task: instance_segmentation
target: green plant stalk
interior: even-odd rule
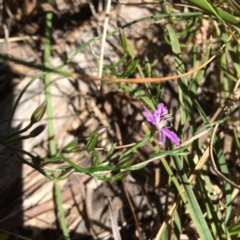
[[[34,68],[43,71],[55,73],[66,77],[70,77],[72,76],[71,72],[68,72],[60,70],[58,70],[66,64],[61,64],[61,65],[54,68],[49,67],[42,65],[37,64],[29,62],[16,58],[9,56],[5,54],[0,54],[0,59],[4,61],[9,61],[14,63],[17,64],[26,66],[30,68]]]
[[[207,212],[207,216],[206,217],[211,220],[209,223],[210,227],[211,225],[212,233],[214,239],[222,239],[221,237],[223,232],[220,227],[219,221],[223,224],[221,213],[217,207],[216,206],[216,199],[213,193],[212,188],[211,182],[208,175],[204,173],[208,171],[206,164],[205,166],[202,166],[202,170],[198,173],[196,180],[196,184],[198,188],[199,192],[199,194],[205,206],[206,212]],[[193,146],[197,151],[197,155],[201,157],[202,151],[200,141],[197,141]],[[186,159],[188,156],[185,156],[185,159],[188,162],[193,172],[195,168],[195,165],[192,160],[192,157],[189,156],[191,158],[187,159]],[[200,75],[197,77],[196,75],[194,82],[203,74],[198,72],[197,75]],[[195,90],[191,91],[191,93],[194,97],[195,93],[196,95],[197,87],[195,92]],[[196,132],[196,126],[194,126],[194,132]],[[195,86],[198,87],[198,84]]]
[[[123,34],[125,39],[126,49],[123,49],[129,54],[133,61],[134,58],[135,60],[136,55],[135,55],[133,50],[129,42],[128,41],[127,37],[125,35],[123,31],[122,34]],[[145,87],[147,91],[150,96],[150,98],[152,102],[153,103],[149,106],[153,107],[154,106],[153,110],[156,106],[156,104],[149,88],[148,84],[146,83],[144,83]],[[137,68],[139,73],[141,77],[141,78],[145,78],[144,74],[140,65],[138,64],[137,63]]]
[[[33,125],[32,123],[29,123],[26,127],[16,132],[14,132],[6,136],[5,139],[8,139],[13,137],[17,135],[19,135],[24,132],[25,132],[30,129]]]
[[[208,169],[207,165],[203,165],[197,176],[196,180],[198,188],[200,192],[199,195],[200,195],[203,202],[204,203],[207,214],[208,219],[212,219],[209,223],[212,229],[212,235],[213,235],[215,239],[222,239],[222,235],[225,229],[224,227],[220,228],[220,223],[224,225],[223,217],[219,208],[218,209],[217,200],[212,188],[212,183],[210,179],[208,173],[207,175]],[[202,151],[201,142],[198,140],[196,144],[195,148],[197,148],[196,153],[198,156],[202,156]],[[190,163],[192,162],[192,169],[195,168],[195,164],[190,159]]]
[[[190,84],[188,88],[190,93],[193,99],[194,97],[195,99],[195,96],[200,85],[204,75],[206,68],[202,68],[204,69],[199,70],[196,74],[193,81]],[[207,61],[209,58],[211,46],[211,44],[210,43],[206,51],[204,56],[201,61],[201,63],[200,65]],[[194,50],[195,48],[194,54],[196,50],[196,47],[194,44]],[[195,64],[194,69],[196,66]],[[196,54],[193,55],[196,56]]]
[[[196,179],[198,187],[200,192],[201,198],[202,199],[205,206],[206,211],[208,215],[208,219],[211,219],[210,224],[210,225],[212,229],[212,233],[215,239],[221,239],[222,230],[219,228],[219,220],[216,215],[218,210],[215,208],[214,199],[215,201],[217,200],[212,198],[215,198],[210,195],[214,192],[212,192],[211,185],[209,185],[209,178],[205,174],[201,177],[197,176],[197,179]],[[203,166],[202,170],[207,172],[207,167],[205,166]]]
[[[80,167],[76,164],[67,158],[65,157],[61,154],[60,157],[61,155],[61,159],[62,159],[68,163],[73,167],[79,172],[89,174],[88,169],[90,168],[85,169]]]
[[[238,233],[238,236],[234,239],[239,239],[240,229],[240,223],[238,220],[236,224],[235,222],[232,226],[230,226],[228,230],[229,230],[229,234],[232,235],[237,235]]]
[[[210,202],[211,202],[210,210],[214,216],[214,223],[217,229],[217,234],[220,235],[222,231],[223,232],[221,236],[219,236],[219,239],[225,239],[229,234],[227,228],[226,230],[226,225],[224,221],[224,218],[216,202],[217,202],[217,200],[216,196],[215,196],[212,188],[212,184],[208,175],[205,175],[204,178],[205,182],[205,186],[204,188],[207,192],[208,197]],[[203,170],[205,170],[208,168],[205,166],[203,166]],[[228,202],[228,206],[230,204],[232,204]],[[231,193],[228,194],[231,195]],[[219,228],[221,227],[222,229]],[[223,237],[224,235],[224,238]]]
[[[239,2],[238,2],[235,0],[227,0],[227,2],[231,7],[235,13],[239,14],[240,12],[240,7]]]
[[[53,115],[52,108],[51,89],[51,82],[50,73],[45,74],[45,92],[47,104],[47,116],[49,144],[50,155],[54,157],[57,153],[56,145],[54,137]],[[50,68],[51,64],[50,65],[51,53],[51,39],[52,19],[52,13],[48,12],[50,13],[46,13],[46,21],[45,36],[44,55],[44,65],[45,67]],[[50,5],[53,1],[49,0]]]
[[[189,97],[188,87],[187,78],[183,77],[178,80],[178,88],[180,105],[181,125],[181,129],[182,129],[186,121],[191,115],[192,110],[190,106],[192,106],[192,102],[190,98]],[[184,63],[181,58],[181,50],[177,35],[174,29],[173,23],[171,18],[170,18],[167,25],[166,26],[170,38],[172,51],[174,55],[174,60],[177,73],[180,74],[184,73],[185,71]],[[164,12],[164,13],[169,14],[165,2],[161,3],[161,7]]]
[[[22,162],[23,163],[29,165],[31,167],[42,174],[43,175],[50,180],[53,180],[53,177],[52,177],[47,174],[46,173],[45,171],[40,168],[38,168],[33,164],[29,162],[22,157],[18,154],[18,149],[15,151],[13,148],[12,151],[16,157],[17,156]]]
[[[14,149],[15,151],[28,155],[33,161],[36,157],[34,155],[29,152],[26,151],[20,148],[14,146],[8,145],[6,145],[7,147],[13,151]]]
[[[187,177],[184,172],[182,164],[180,158],[177,156],[173,157],[173,158],[180,177],[182,184],[183,189],[184,187],[185,193],[185,198],[187,198],[186,206],[192,219],[195,226],[202,240],[203,239],[209,239],[207,240],[213,239],[209,228],[204,218],[192,189]],[[191,107],[193,104],[189,96],[190,96],[188,89],[188,85],[186,77],[184,77],[179,79],[178,83],[179,99],[181,107],[180,108],[181,122],[180,129],[182,129],[187,119],[191,117]],[[173,22],[171,18],[170,18],[166,27],[170,38],[172,50],[174,54],[175,65],[178,75],[185,72],[184,64],[181,58],[181,50],[177,35],[174,29]],[[169,13],[165,3],[161,2],[161,7],[164,13]]]
[[[113,69],[116,67],[120,66],[127,58],[128,55],[124,53],[124,54],[118,62],[114,64],[109,65],[107,64],[103,64],[103,66],[104,68]],[[92,55],[94,59],[98,64],[99,62],[99,60],[92,47],[90,43],[89,46],[89,48]]]
[[[49,148],[51,157],[55,156],[57,154],[57,150],[55,141],[54,136],[53,115],[52,107],[51,90],[51,82],[50,73],[46,73],[45,78],[45,92],[47,104],[47,115],[49,144]],[[47,12],[46,15],[45,43],[44,48],[44,65],[45,67],[50,68],[51,66],[50,62],[51,56],[51,37],[52,21],[52,17],[53,17],[51,12]],[[70,236],[68,230],[66,221],[63,208],[62,205],[62,201],[61,190],[57,182],[55,182],[54,185],[55,194],[56,196],[57,208],[60,215],[60,222],[64,237],[66,240],[70,240]],[[53,3],[53,0],[48,0],[48,3],[51,4]]]
[[[178,211],[175,211],[174,214],[174,235],[173,240],[178,240],[180,239],[180,235],[182,228],[180,217],[179,210],[181,213],[181,208],[178,208]]]
[[[169,176],[171,180],[175,185],[184,203],[186,203],[187,200],[184,193],[183,194],[183,190],[181,186],[173,172],[167,161],[163,156],[160,161],[161,161]],[[152,135],[147,127],[145,127],[144,130],[146,134],[150,137],[150,141],[153,143],[154,142],[153,135]],[[160,153],[159,148],[155,148],[156,154],[161,154],[161,151]]]
[[[216,135],[213,142],[214,146],[216,155],[216,159],[218,159],[218,163],[215,164],[219,165],[219,171],[221,171],[224,175],[229,176],[229,173],[225,158],[221,147],[217,137]],[[231,189],[231,185],[225,181],[224,182],[223,186],[226,200],[226,207],[227,205],[225,216],[225,225],[230,219],[230,218],[232,210]],[[196,105],[196,106],[203,121],[205,125],[209,123],[208,119],[206,115],[200,106],[197,101],[195,101]],[[224,118],[226,119],[229,118],[235,111],[239,110],[239,108],[237,108]],[[210,130],[209,132],[210,136],[212,134],[212,130]]]
[[[224,23],[224,21],[228,22],[229,23],[238,26],[240,22],[240,18],[236,17],[233,15],[219,8],[212,6],[208,1],[204,0],[187,0],[185,1],[205,11],[211,15],[215,16],[218,19],[222,22]]]
[[[226,234],[225,239],[229,235],[228,231],[225,230],[226,226],[230,220],[230,218],[232,211],[233,207],[231,192],[232,189],[230,185],[226,183],[223,184],[224,188],[224,193],[226,201],[225,221],[225,225],[224,222],[222,223],[224,232]],[[218,161],[220,166],[221,171],[228,175],[229,176],[230,175],[228,169],[227,165],[225,165],[227,162],[225,158],[221,149],[221,147],[217,140],[216,144],[219,147],[216,147],[217,156],[219,156],[219,160]],[[231,92],[230,87],[230,81],[228,81],[227,77],[224,75],[222,71],[219,71],[219,78],[218,76],[219,81],[219,85],[221,88],[224,87],[225,97],[229,97],[229,93]],[[223,51],[223,53],[220,60],[220,65],[226,66],[229,64],[227,58],[227,50],[231,51],[231,45],[227,44],[225,51],[225,55]],[[234,59],[231,60],[234,62]]]
[[[7,144],[10,144],[17,141],[20,142],[18,141],[26,140],[30,138],[31,138],[33,137],[29,134],[30,135],[21,136],[11,139],[10,139],[4,142]]]
[[[184,172],[184,171],[180,158],[177,156],[173,156],[174,162],[177,169],[183,186],[185,191],[185,195],[187,199],[187,203],[186,206],[195,226],[199,234],[201,239],[208,240],[213,240],[210,230],[208,226],[200,208],[197,201],[187,177],[187,176]]]
[[[236,128],[235,127],[233,128],[234,142],[235,142],[238,154],[238,157],[240,157],[240,144],[237,132]]]
[[[61,227],[63,232],[64,238],[66,240],[71,240],[70,237],[70,235],[68,231],[65,217],[63,206],[61,193],[61,189],[58,183],[56,181],[54,185],[54,189],[56,200],[57,208],[60,215],[60,219]]]
[[[41,77],[46,76],[44,75],[48,72],[45,72],[41,73],[37,75],[28,82],[27,84],[20,93],[15,103],[14,104],[13,108],[11,112],[11,114],[9,118],[7,129],[7,133],[9,134],[10,133],[11,125],[14,115],[18,105],[19,105],[21,99],[23,95],[27,90],[29,86],[31,86],[32,83],[36,81],[35,80]]]

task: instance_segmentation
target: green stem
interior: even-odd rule
[[[17,64],[26,66],[30,68],[34,68],[39,70],[47,72],[52,72],[66,77],[70,77],[73,75],[69,72],[58,70],[66,64],[61,64],[61,65],[54,68],[49,67],[25,61],[20,59],[14,58],[5,54],[0,54],[0,59],[4,61],[9,61]]]
[[[36,159],[36,158],[37,157],[32,154],[20,148],[14,146],[8,145],[6,146],[13,151],[13,150],[27,155],[33,160]]]
[[[49,146],[50,156],[52,157],[56,155],[57,153],[57,149],[54,137],[53,113],[52,108],[51,87],[51,82],[50,73],[46,73],[45,78],[45,92],[47,104],[47,118],[48,128]],[[47,12],[46,15],[45,43],[44,48],[44,66],[48,68],[52,67],[51,66],[51,39],[52,21],[52,17],[53,17],[51,12]],[[62,232],[63,230],[64,239],[69,240],[70,240],[70,236],[68,230],[66,221],[62,202],[61,189],[57,182],[55,182],[54,187],[57,205],[57,209],[60,215],[60,220],[61,226]],[[53,0],[48,0],[48,3],[51,4],[53,3]]]
[[[45,92],[47,104],[47,118],[48,128],[49,146],[50,154],[51,156],[55,156],[57,154],[57,150],[55,141],[54,136],[53,116],[52,106],[51,91],[51,82],[50,73],[45,74]],[[50,12],[46,14],[46,23],[45,36],[44,55],[44,65],[47,69],[51,67],[50,61],[51,57],[51,39],[52,19],[52,12],[51,14]],[[49,0],[50,5],[53,2]]]
[[[175,165],[178,171],[179,178],[180,178],[185,191],[184,194],[186,196],[187,200],[186,206],[195,226],[197,229],[201,239],[213,240],[213,239],[212,235],[208,226],[195,196],[192,189],[187,176],[184,171],[184,169],[181,161],[179,157],[177,156],[173,156],[174,162]]]
[[[57,208],[60,215],[60,222],[64,237],[65,240],[71,240],[70,237],[66,223],[65,215],[63,207],[61,192],[61,189],[58,183],[56,181],[54,184],[54,189],[56,200]]]
[[[19,155],[17,151],[19,150],[17,148],[16,152],[14,149],[11,149],[15,156],[17,156],[22,162],[23,163],[30,166],[31,167],[42,174],[43,175],[50,180],[54,180],[52,179],[54,178],[45,173],[45,171],[40,168],[38,168],[33,164],[30,162],[26,160],[21,156]]]
[[[233,15],[217,7],[214,7],[209,1],[205,0],[185,0],[192,5],[196,6],[201,9],[205,11],[211,15],[213,15],[225,25],[224,21],[225,21],[232,24],[236,26],[238,26],[240,22],[240,18]]]
[[[30,124],[28,125],[24,128],[16,132],[14,132],[11,134],[8,135],[8,137],[7,135],[5,139],[8,139],[13,137],[17,135],[19,135],[24,132],[25,132],[30,129],[33,125],[32,123],[28,123]]]
[[[16,138],[10,139],[4,142],[6,145],[9,144],[14,143],[12,142],[16,142],[19,141],[17,142],[24,140],[31,138],[33,138],[29,135],[25,135],[27,136],[21,136]]]
[[[85,169],[80,167],[76,164],[67,158],[62,155],[59,156],[61,156],[61,160],[62,159],[68,163],[72,166],[78,171],[82,173],[87,173],[88,175],[88,171]]]

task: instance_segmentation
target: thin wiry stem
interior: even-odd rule
[[[99,62],[98,73],[98,77],[100,78],[102,77],[103,65],[104,52],[106,40],[108,24],[109,20],[109,16],[111,3],[111,0],[108,0],[107,5],[106,11],[106,15],[105,19],[103,32],[102,39],[101,49]],[[100,81],[98,84],[100,85]],[[100,89],[100,86],[99,87]]]

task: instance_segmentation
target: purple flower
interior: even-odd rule
[[[143,105],[145,112],[146,119],[154,125],[158,129],[159,135],[159,145],[162,146],[164,145],[165,139],[166,137],[170,139],[172,143],[176,145],[176,146],[180,146],[179,141],[180,143],[180,140],[177,135],[173,132],[168,129],[172,127],[172,125],[168,126],[166,126],[168,120],[171,120],[172,118],[170,114],[168,114],[168,109],[163,105],[165,104],[161,103],[157,105],[157,109],[155,110],[153,114],[151,114],[147,108]]]

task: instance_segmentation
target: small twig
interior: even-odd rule
[[[107,29],[108,27],[109,17],[111,2],[111,0],[108,0],[107,2],[106,15],[104,25],[102,41],[101,48],[100,56],[99,61],[98,73],[98,77],[100,78],[102,77],[103,65],[104,50],[106,41]],[[98,83],[99,85],[99,89],[100,87],[100,82]]]
[[[173,80],[193,74],[201,69],[202,69],[205,67],[216,58],[218,54],[215,54],[207,61],[198,67],[189,71],[185,73],[172,76],[157,78],[130,78],[126,79],[122,78],[104,78],[88,76],[84,76],[80,74],[76,73],[72,73],[71,76],[71,77],[75,79],[79,79],[85,81],[96,81],[96,80],[105,82],[109,82],[120,83],[118,82],[125,83],[144,83],[148,82],[150,83],[157,82],[161,82]],[[220,53],[226,45],[227,41],[228,42],[231,40],[232,36],[233,35],[230,35],[226,42],[221,47],[219,50]]]
[[[148,1],[145,0],[141,1],[123,1],[115,0],[113,1],[119,3],[117,4],[126,5],[139,5],[154,4],[159,4],[159,2],[157,1],[150,1],[152,0]]]
[[[20,36],[18,37],[13,37],[8,39],[9,42],[15,42],[29,40],[37,40],[40,38],[37,36]],[[5,39],[0,38],[0,43],[5,42]]]
[[[5,41],[3,42],[6,42],[6,48],[5,52],[9,53],[8,54],[12,51],[11,50],[9,42],[9,31],[6,25],[7,24],[3,24],[4,33],[5,37]]]
[[[120,232],[119,232],[116,219],[114,215],[114,214],[110,198],[108,196],[108,207],[110,215],[111,225],[113,234],[114,240],[121,240]]]

